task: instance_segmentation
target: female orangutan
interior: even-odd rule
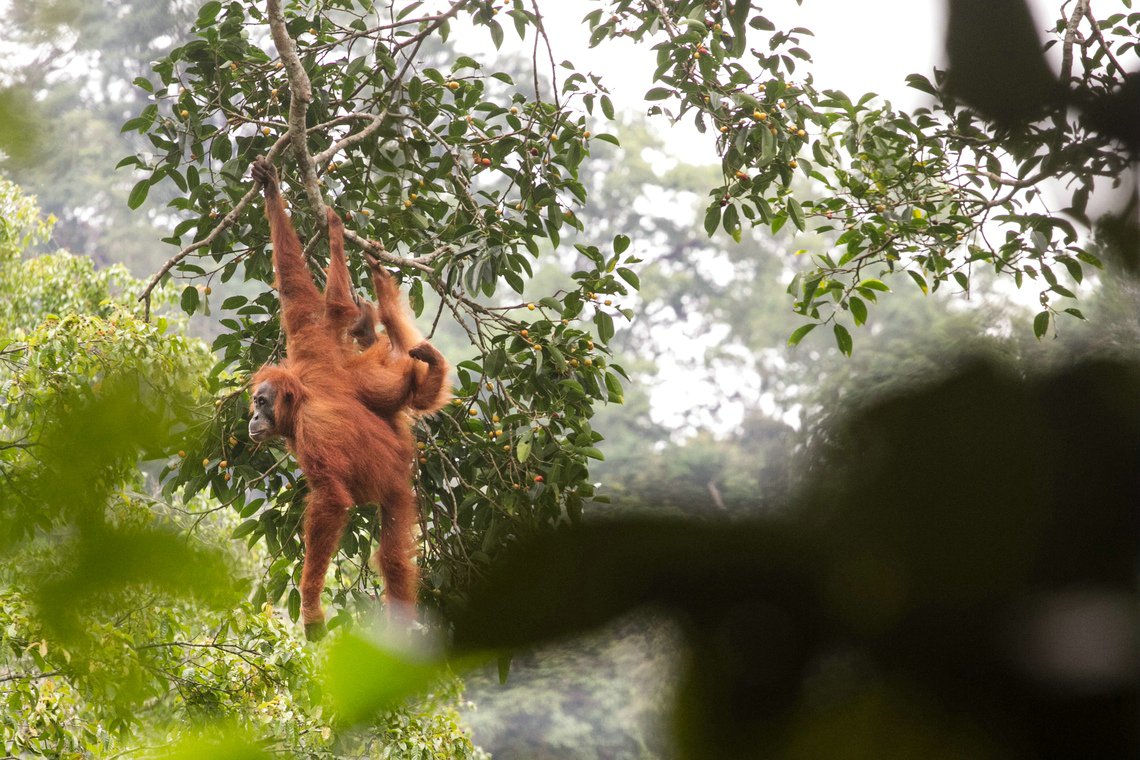
[[[406,410],[433,412],[446,403],[448,365],[432,345],[421,339],[397,300],[399,295],[386,272],[372,272],[379,300],[377,311],[389,338],[375,341],[358,353],[348,332],[365,312],[354,303],[344,254],[342,221],[329,209],[330,264],[323,298],[305,266],[301,244],[285,212],[275,168],[261,157],[252,166],[253,179],[263,186],[288,356],[280,366],[265,365],[252,378],[250,437],[259,443],[281,435],[307,478],[309,492],[305,509],[304,538],[305,553],[301,583],[302,613],[307,638],[319,638],[324,633],[324,615],[320,600],[327,570],[354,506],[375,502],[380,507],[381,538],[373,560],[383,578],[386,601],[413,615],[419,574],[413,560],[417,509],[410,482],[414,447]]]

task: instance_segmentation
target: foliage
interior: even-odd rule
[[[0,528],[0,747],[10,756],[102,756],[143,751],[210,741],[208,726],[231,725],[231,737],[256,733],[274,753],[310,757],[374,756],[379,746],[395,757],[416,757],[446,745],[457,758],[476,754],[456,715],[459,684],[444,676],[431,683],[434,695],[392,704],[359,720],[364,729],[351,735],[337,730],[336,713],[326,708],[319,676],[325,664],[278,609],[248,602],[252,575],[266,556],[234,551],[228,538],[238,519],[202,498],[176,504],[157,498],[154,476],[163,460],[176,459],[174,441],[202,423],[200,381],[212,361],[203,344],[179,334],[180,319],[144,321],[124,306],[142,285],[117,268],[95,270],[90,260],[61,253],[22,260],[22,249],[49,230],[33,201],[9,183],[0,183],[0,300],[17,305],[0,324],[0,391],[6,399],[0,423],[0,478],[5,506]]]
[[[103,264],[114,262],[126,265],[136,272],[147,272],[161,263],[160,232],[170,223],[153,212],[139,215],[128,210],[126,201],[132,182],[112,174],[110,157],[145,147],[137,135],[120,133],[123,114],[137,110],[139,98],[130,84],[185,28],[197,6],[196,0],[125,0],[113,3],[13,0],[6,6],[6,23],[0,31],[0,43],[5,47],[4,89],[0,89],[0,108],[5,124],[0,130],[0,163],[3,173],[37,195],[42,206],[59,218],[52,242],[72,252],[89,255]]]
[[[748,2],[683,2],[670,7],[622,0],[587,14],[595,42],[618,36],[656,45],[658,67],[647,100],[663,102],[652,110],[675,119],[691,116],[700,130],[717,129],[724,181],[712,190],[704,225],[739,236],[745,221],[778,231],[786,225],[827,235],[832,246],[789,286],[796,312],[811,320],[791,334],[794,345],[817,325],[831,323],[839,350],[851,353],[850,324],[861,325],[894,276],[905,273],[924,293],[945,285],[969,293],[974,271],[987,268],[1016,282],[1038,283],[1042,308],[1033,326],[1039,337],[1062,309],[1080,318],[1080,311],[1064,305],[1089,266],[1101,266],[1070,221],[1051,213],[1040,189],[1048,180],[1060,180],[1073,190],[1069,214],[1083,220],[1094,180],[1102,176],[1117,181],[1130,162],[1133,116],[1124,116],[1132,89],[1115,57],[1133,48],[1140,14],[1118,14],[1099,22],[1083,2],[1055,27],[1066,54],[1061,84],[1031,87],[1016,76],[1046,70],[1037,45],[1006,46],[1009,35],[1036,40],[1028,12],[1002,17],[1004,5],[977,4],[977,13],[956,10],[951,49],[955,88],[945,88],[945,75],[909,77],[910,85],[935,97],[934,107],[906,115],[866,95],[855,100],[835,90],[817,88],[809,75],[793,78],[810,56],[800,45],[810,29],[779,30]],[[954,93],[976,104],[982,92],[995,87],[1022,88],[1034,98],[1015,124],[989,109],[964,107]],[[1055,105],[1057,90],[1067,90],[1087,108],[1071,112]],[[993,30],[1000,30],[1000,44],[979,48],[976,39],[989,39]]]
[[[284,179],[294,188],[293,221],[304,237],[319,231],[313,197],[319,187],[348,222],[350,240],[387,263],[399,265],[412,308],[421,313],[429,288],[442,298],[438,313],[448,313],[478,353],[458,365],[457,402],[444,413],[422,425],[419,487],[424,506],[425,566],[432,596],[445,607],[458,602],[471,575],[512,536],[576,517],[593,491],[587,461],[601,457],[590,419],[597,401],[620,401],[622,368],[608,363],[606,345],[622,312],[605,302],[637,285],[626,237],[615,236],[611,250],[580,246],[583,264],[567,288],[524,302],[499,294],[503,283],[520,295],[545,241],[557,246],[566,231],[583,227],[572,207],[585,198],[577,172],[593,141],[614,139],[590,133],[581,105],[613,113],[608,98],[595,81],[571,74],[556,93],[526,93],[505,73],[485,71],[475,59],[459,54],[446,69],[414,63],[426,37],[447,37],[454,18],[463,15],[497,39],[503,32],[499,19],[481,4],[457,3],[441,16],[397,15],[377,28],[368,8],[347,2],[324,10],[304,5],[288,7],[281,27],[297,44],[314,96],[304,109],[298,73],[264,53],[266,17],[257,5],[210,2],[201,7],[192,40],[155,64],[155,79],[137,81],[155,100],[124,128],[145,133],[158,153],[123,160],[143,173],[131,197],[136,206],[156,183],[170,180],[184,193],[170,205],[185,216],[169,240],[183,247],[171,266],[175,275],[201,281],[184,289],[181,304],[189,314],[210,307],[211,284],[234,277],[268,283],[272,277],[265,222],[250,202],[256,191],[242,176],[254,156],[284,151],[297,110],[307,119],[311,156],[285,165]],[[301,552],[296,532],[304,490],[293,467],[277,453],[252,447],[244,431],[243,381],[254,368],[282,356],[276,300],[268,290],[255,298],[231,297],[220,305],[226,331],[212,346],[222,357],[210,375],[219,410],[205,436],[186,441],[187,456],[167,483],[191,496],[205,487],[247,519],[235,533],[251,543],[264,540],[274,560],[260,597],[273,602],[288,591]],[[371,592],[362,570],[374,524],[367,513],[357,514],[347,539],[333,599],[340,609]],[[518,9],[510,13],[519,33],[539,34],[540,16]],[[295,615],[298,595],[292,589],[288,606]],[[359,281],[365,268],[359,259],[352,263]]]

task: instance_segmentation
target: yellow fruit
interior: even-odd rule
[[[272,130],[267,126],[262,128],[262,133],[267,136],[270,135]]]
[[[221,460],[219,463],[218,467],[221,469],[225,469],[228,465],[228,461],[226,460]]]
[[[179,450],[177,454],[179,458],[185,458],[187,453],[183,450]]]
[[[477,410],[473,408],[469,410],[469,415],[473,417],[478,415],[478,410]]]
[[[793,159],[788,162],[789,167],[794,169],[798,167],[798,162],[794,159]]]
[[[536,305],[532,303],[528,303],[527,305],[527,309],[532,311],[536,309]]]
[[[184,109],[180,111],[180,116],[183,118],[188,118],[190,114],[188,110]]]
[[[454,81],[449,81],[446,86],[452,91],[456,91],[460,86],[458,82]]]
[[[209,465],[209,459],[203,459],[202,462],[202,467],[206,469]]]

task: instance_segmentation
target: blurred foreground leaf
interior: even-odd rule
[[[281,756],[276,753],[272,753],[245,737],[241,732],[234,731],[211,737],[193,737],[180,742],[167,752],[157,755],[162,760],[236,760],[266,760]]]
[[[322,684],[329,704],[342,725],[351,726],[367,722],[383,710],[397,706],[400,701],[427,690],[443,673],[443,663],[425,661],[383,645],[357,633],[348,633],[331,643],[323,671]]]
[[[458,649],[507,649],[581,632],[644,604],[672,612],[681,623],[691,648],[675,723],[684,758],[996,757],[1020,758],[1133,757],[1140,748],[1138,683],[1140,620],[1137,610],[1137,528],[1140,511],[1140,371],[1136,366],[1090,361],[1053,374],[1026,380],[979,362],[940,382],[880,401],[851,415],[816,454],[809,491],[781,518],[748,522],[599,521],[522,544],[491,574],[455,627]]]
[[[193,595],[202,600],[225,604],[233,600],[228,570],[219,553],[194,544],[193,539],[156,525],[126,525],[108,509],[113,493],[122,488],[141,458],[158,456],[168,445],[168,432],[173,422],[164,402],[148,397],[148,383],[142,375],[128,372],[102,379],[93,387],[64,392],[56,399],[37,446],[38,464],[18,473],[15,497],[3,519],[5,541],[0,550],[24,551],[32,526],[40,527],[36,539],[50,544],[53,560],[28,568],[33,584],[33,594],[42,620],[65,640],[84,636],[82,614],[106,606],[112,593],[139,585],[181,596]]]

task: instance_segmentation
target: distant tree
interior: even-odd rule
[[[101,2],[11,0],[0,40],[11,53],[0,66],[11,101],[0,100],[5,119],[23,124],[21,151],[0,146],[8,155],[0,165],[6,175],[37,195],[41,207],[58,218],[52,233],[55,246],[92,257],[101,264],[124,263],[137,273],[151,271],[165,258],[159,245],[168,221],[131,212],[126,203],[131,185],[130,178],[112,171],[116,157],[125,152],[152,148],[140,135],[119,131],[124,119],[140,109],[147,94],[131,84],[183,34],[197,7],[196,0]],[[155,200],[165,202],[171,194],[159,192]]]

